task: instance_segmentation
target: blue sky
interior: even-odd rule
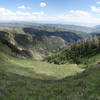
[[[0,20],[3,21],[23,21],[40,22],[47,22],[64,23],[75,23],[88,24],[86,25],[91,24],[95,25],[96,24],[100,24],[100,0],[0,0]]]

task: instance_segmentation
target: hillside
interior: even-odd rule
[[[33,35],[40,37],[41,36],[45,36],[43,35],[48,36],[53,36],[60,37],[66,41],[67,42],[75,42],[80,39],[82,39],[82,38],[73,32],[67,31],[56,31],[58,30],[54,31],[52,29],[52,33],[50,30],[50,32],[45,30],[44,31],[42,30],[31,28],[25,28],[23,29],[25,33]]]
[[[37,37],[39,36],[34,36],[27,34],[23,34],[9,33],[1,31],[0,32],[0,39],[2,43],[8,45],[12,50],[13,51],[18,53],[16,54],[20,54],[18,56],[22,55],[20,56],[24,57],[29,58],[41,59],[46,56],[50,55],[54,52],[55,52],[64,47],[65,47],[66,43],[62,38],[53,36],[43,36]]]
[[[40,60],[43,59],[43,58],[53,54],[54,53],[60,50],[60,49],[65,47],[67,43],[70,43],[75,42],[81,39],[84,39],[78,34],[71,31],[73,30],[66,30],[62,24],[62,26],[42,24],[34,24],[28,23],[16,24],[12,23],[14,24],[7,23],[9,24],[0,24],[0,41],[2,38],[4,42],[6,40],[7,44],[6,42],[7,46],[9,44],[11,48],[13,48],[17,50],[18,53],[19,51],[19,55],[17,55],[19,58],[20,54],[23,58],[27,57],[28,58],[32,58]]]
[[[0,26],[0,30],[3,31],[14,33],[21,34],[30,34],[40,36],[40,35],[43,36],[41,35],[51,36],[55,36],[59,37],[58,36],[62,38],[68,42],[73,41],[77,41],[79,39],[83,38],[82,36],[86,35],[87,37],[88,35],[89,34],[85,35],[87,34],[81,32],[78,27],[78,29],[76,29],[76,27],[74,30],[70,28],[67,29],[66,27],[68,27],[67,24],[65,28],[62,24],[61,26],[49,24],[37,24],[33,25],[35,24],[29,25],[31,24],[27,24],[23,23],[25,24],[1,24]],[[79,33],[78,31],[76,30],[79,30]],[[74,25],[73,27],[75,27]]]
[[[3,28],[1,32],[0,30],[0,100],[93,100],[99,100],[100,96],[100,89],[99,85],[100,81],[100,36],[95,36],[92,38],[86,38],[84,41],[80,39],[84,39],[75,33],[70,31],[63,31],[57,29],[56,31],[51,29],[40,29],[33,28],[33,25],[29,27],[30,26],[27,27],[22,24],[21,27],[16,26],[16,24],[12,26],[12,24],[10,24],[8,29],[4,31],[4,27],[2,24]],[[45,58],[44,61],[41,59]],[[21,30],[18,29],[20,28]]]
[[[52,63],[59,64],[64,64],[69,62],[72,63],[81,64],[85,64],[87,65],[92,62],[96,62],[100,60],[96,58],[98,58],[99,57],[100,53],[100,37],[98,36],[94,36],[96,37],[85,39],[86,40],[79,41],[75,43],[68,46],[62,50],[58,52],[59,53],[52,55],[54,56],[47,57],[46,60],[51,63],[54,62]],[[91,61],[92,60],[94,61]]]
[[[28,27],[28,31],[30,28],[32,30],[31,33],[35,31],[36,32],[37,32],[41,31],[46,33],[46,32],[50,33],[51,32],[52,33],[57,32],[55,33],[60,32],[72,32],[78,35],[82,38],[84,38],[88,36],[89,36],[91,35],[87,33],[90,33],[96,31],[96,29],[88,27],[79,26],[73,25],[69,25],[55,24],[41,24],[27,23],[7,23],[3,24],[0,24],[0,30],[3,31],[15,33],[26,34],[24,30],[24,28],[27,29]]]
[[[70,100],[77,99],[82,100],[80,99],[87,100],[93,99],[94,100],[100,98],[99,86],[100,78],[100,64],[95,65],[88,68],[84,71],[83,72],[84,69],[79,66],[81,65],[77,66],[76,64],[70,64],[60,65],[50,64],[46,62],[37,61],[33,60],[14,58],[16,57],[9,56],[9,53],[12,52],[10,48],[8,46],[1,43],[0,46],[0,99],[13,100],[27,100],[33,98],[31,99],[46,100],[62,100],[60,99],[67,100],[65,99]],[[76,74],[76,73],[80,73],[81,74]],[[19,90],[20,88],[20,92]]]
[[[93,66],[92,66],[84,71],[82,70],[84,69],[80,68],[74,64],[59,65],[51,64],[44,62],[37,61],[31,60],[25,60],[16,58],[9,56],[1,51],[0,52],[0,99],[13,100],[28,100],[32,99],[45,100],[62,100],[60,99],[67,100],[65,99],[70,100],[89,100],[93,99],[94,100],[98,100],[98,98],[100,98],[100,90],[99,86],[100,80],[100,64]],[[0,44],[3,47],[1,48],[0,46],[0,50],[3,50],[4,48],[5,52],[6,52],[10,50],[9,47],[6,46],[2,44]],[[78,73],[81,72],[80,74],[75,74]]]
[[[47,33],[45,32],[52,33],[57,32],[55,33],[60,32],[72,32],[76,34],[80,37],[83,38],[90,37],[92,33],[100,33],[100,29],[95,27],[91,27],[81,26],[74,25],[60,24],[41,24],[37,23],[39,24],[35,23],[24,23],[20,22],[18,23],[0,23],[0,31],[3,31],[15,33],[26,34],[24,30],[25,27],[25,31],[28,27],[28,31],[30,29],[32,30],[31,33],[35,31],[35,32],[39,32],[39,31],[43,32]]]

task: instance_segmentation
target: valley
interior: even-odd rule
[[[99,35],[100,29],[97,28],[99,27],[86,27],[71,25],[42,24],[24,23],[18,24],[20,23],[7,23],[5,24],[0,24],[0,100],[99,100],[100,98],[100,43],[100,39]]]

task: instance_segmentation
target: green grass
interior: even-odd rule
[[[10,49],[8,47],[1,44],[0,44],[0,68],[0,100],[99,100],[100,98],[100,66],[99,64],[91,67],[83,71],[85,66],[83,65],[70,64],[60,65],[50,64],[46,62],[37,61],[33,60],[21,59],[15,58],[8,55],[9,53]],[[89,59],[90,63],[90,65],[95,64],[99,62],[99,55],[97,55],[93,58]],[[3,52],[1,52],[2,51],[3,49]]]
[[[61,79],[67,76],[70,76],[76,74],[78,72],[80,72],[84,69],[79,68],[76,64],[71,64],[59,65],[51,64],[46,62],[36,61],[34,60],[20,59],[5,55],[1,53],[0,56],[0,57],[2,60],[0,65],[0,69],[5,70],[8,72],[16,73],[17,74],[31,77],[32,78],[46,79],[50,79],[48,77],[49,77],[56,79]],[[49,76],[47,77],[43,77],[45,76]]]
[[[97,65],[93,67],[87,69],[83,72],[79,74],[75,74],[78,72],[80,72],[83,70],[80,68],[74,66],[76,65],[60,65],[60,66],[52,64],[47,64],[49,63],[44,62],[29,60],[23,60],[15,58],[5,55],[2,53],[0,53],[0,59],[2,56],[2,59],[0,61],[0,100],[99,100],[100,98],[100,65]]]
[[[18,26],[15,27],[11,26],[13,27],[9,26],[0,26],[0,31],[3,31],[15,33],[20,34],[18,33],[22,34],[26,34],[25,33],[23,30],[23,26],[18,27]]]

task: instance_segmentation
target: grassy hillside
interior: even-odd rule
[[[6,46],[2,44],[0,44],[0,46],[3,46],[1,47],[0,48],[0,70],[3,70],[9,72],[15,73],[21,75],[28,76],[32,78],[41,79],[49,79],[49,77],[56,79],[60,79],[65,77],[68,76],[73,75],[78,72],[82,71],[82,69],[80,68],[75,64],[62,65],[60,66],[54,64],[50,64],[46,62],[37,61],[30,59],[32,60],[26,59],[21,59],[10,56],[9,53],[11,52],[9,48],[9,47]],[[69,70],[70,70],[70,72],[66,72]],[[5,51],[1,51],[3,50],[5,49]],[[47,77],[47,78],[45,77],[46,75]]]
[[[57,65],[53,64],[49,64],[45,62],[36,61],[32,60],[25,60],[16,58],[6,55],[0,51],[0,99],[3,100],[29,100],[33,99],[38,100],[79,100],[91,100],[91,99],[95,100],[99,100],[100,96],[100,90],[99,86],[100,80],[100,65],[92,66],[84,71],[83,73],[82,71],[85,69],[80,68],[75,64]],[[4,46],[5,50],[9,50],[9,48]],[[80,74],[76,74],[80,72]]]
[[[65,46],[66,45],[64,40],[60,37],[39,35],[35,34],[35,36],[30,34],[19,34],[10,32],[6,32],[2,31],[1,33],[0,31],[0,100],[99,100],[100,98],[100,45],[100,37],[96,37],[88,39],[69,45],[65,48],[57,53],[56,55],[52,56],[45,60],[47,60],[52,63],[38,61],[35,60],[31,57],[32,53],[34,57],[40,57],[44,54],[47,56],[52,53],[54,53]],[[61,64],[62,65],[57,65],[57,64]],[[30,59],[26,59],[29,57]]]
[[[1,24],[0,29],[0,31],[2,31],[14,33],[21,34],[25,34],[24,30],[23,32],[23,27],[25,26],[11,26],[7,25],[3,26]]]

